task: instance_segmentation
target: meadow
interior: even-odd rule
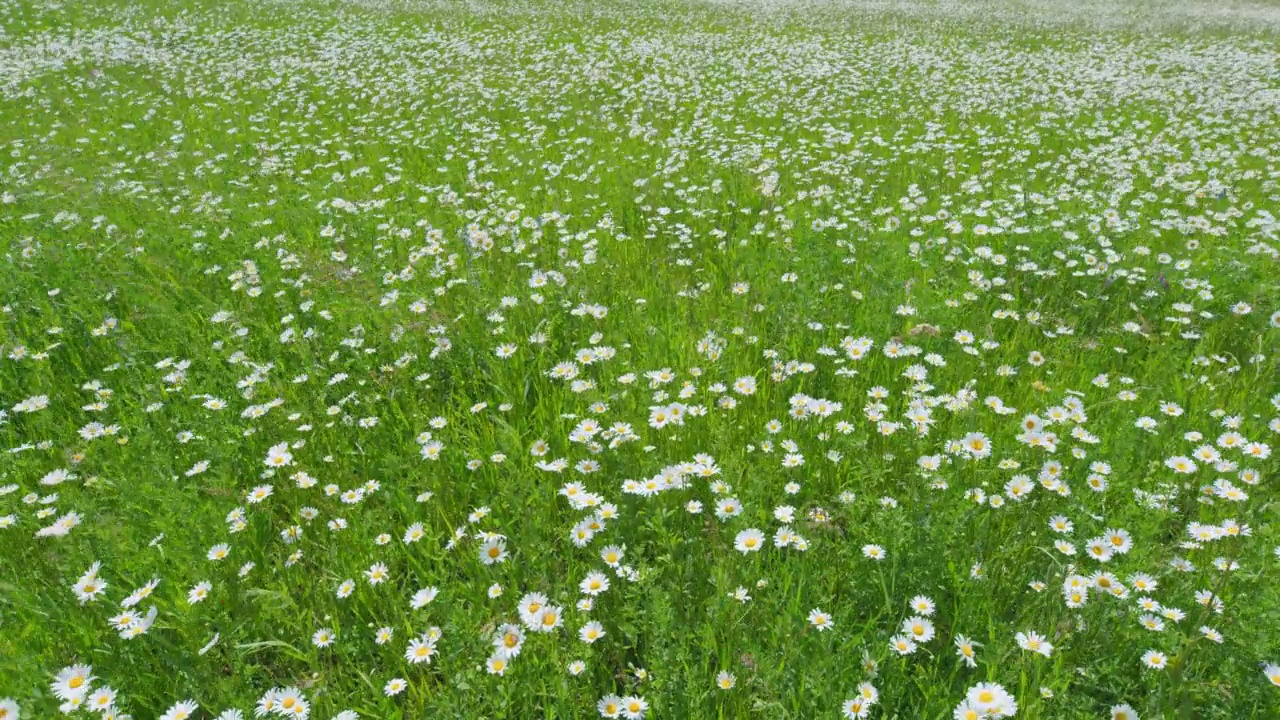
[[[726,718],[1280,719],[1280,466],[1273,454],[1280,414],[1280,8],[1263,1],[805,0],[262,0],[0,0],[0,719],[72,717],[104,720]]]

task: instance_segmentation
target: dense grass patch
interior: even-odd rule
[[[1277,515],[1280,151],[1279,13],[1262,3],[482,2],[0,2],[0,611],[0,717],[323,718],[1254,718],[1280,717],[1280,530]]]

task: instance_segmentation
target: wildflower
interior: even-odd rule
[[[597,571],[591,571],[583,580],[580,584],[580,590],[584,595],[595,596],[609,589],[610,582],[607,576]]]
[[[553,632],[563,625],[563,612],[559,607],[548,605],[538,611],[531,628],[540,632],[548,633]]]
[[[833,621],[830,615],[820,610],[815,608],[808,615],[808,621],[816,630],[820,632],[828,630],[834,625]]]
[[[382,563],[374,563],[369,569],[365,571],[365,575],[369,584],[375,586],[384,582],[389,578],[389,572],[386,565]]]
[[[896,635],[890,638],[889,644],[891,649],[901,655],[908,655],[914,653],[918,647],[911,637],[904,635]]]
[[[600,622],[592,621],[584,625],[579,631],[579,638],[582,642],[590,644],[595,642],[606,634]]]
[[[213,586],[207,581],[203,581],[194,585],[188,594],[188,603],[193,604],[201,602],[206,599]]]
[[[1050,657],[1054,646],[1037,633],[1031,631],[1017,633],[1015,637],[1017,644],[1023,649],[1043,655],[1045,657]]]
[[[962,708],[966,704],[980,713],[977,717],[1013,717],[1017,711],[1017,704],[1013,697],[999,684],[991,683],[979,683],[967,691]],[[957,711],[957,717],[962,717]]]
[[[312,639],[312,643],[319,648],[326,648],[333,644],[336,638],[332,630],[328,628],[322,628],[314,632]]]
[[[426,587],[416,591],[411,600],[411,608],[416,609],[420,609],[431,603],[438,594],[438,589],[434,587]]]
[[[53,692],[60,700],[78,702],[82,700],[89,690],[94,679],[91,667],[86,665],[74,665],[63,669],[58,673],[51,687]]]
[[[597,702],[597,710],[602,717],[607,718],[617,718],[621,716],[622,708],[622,698],[615,695],[606,695]]]
[[[92,692],[84,704],[85,707],[96,712],[104,713],[114,708],[117,695],[115,690],[108,686],[104,686]],[[10,717],[4,712],[5,706],[0,702],[0,720]],[[16,720],[17,713],[16,708],[11,715]]]
[[[506,549],[505,542],[502,538],[492,538],[481,545],[479,552],[481,562],[486,565],[491,565],[504,562],[508,556]]]
[[[753,552],[757,552],[764,546],[764,536],[762,532],[757,529],[751,528],[738,533],[735,539],[734,545],[735,549],[744,554]]]
[[[1141,661],[1147,668],[1159,670],[1165,668],[1168,662],[1168,658],[1164,653],[1154,650],[1149,650],[1141,656]]]
[[[1109,711],[1111,720],[1139,720],[1139,716],[1133,708],[1127,704],[1120,704],[1111,707]]]
[[[850,720],[859,720],[869,717],[872,705],[863,698],[859,697],[844,701],[842,708],[843,715]]]
[[[648,703],[642,698],[638,696],[627,696],[621,699],[621,715],[628,720],[641,720],[648,708]]]
[[[935,630],[933,625],[928,619],[918,616],[912,616],[903,622],[901,628],[901,632],[913,641],[917,643],[924,643],[932,640],[935,635]]]
[[[168,709],[165,713],[160,716],[160,720],[188,720],[194,717],[194,714],[198,708],[198,704],[192,700],[187,700],[175,704]]]
[[[524,633],[517,625],[505,624],[498,628],[493,640],[493,644],[497,653],[509,658],[514,658],[520,654],[524,640]]]
[[[970,668],[976,667],[976,648],[981,646],[981,644],[962,635],[956,635],[954,642],[956,647],[956,651],[962,662]]]

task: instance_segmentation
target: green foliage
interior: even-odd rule
[[[89,716],[94,694],[61,685],[79,664],[118,693],[109,717],[236,718],[282,687],[304,698],[295,718],[590,718],[608,695],[643,697],[653,718],[841,717],[861,690],[876,695],[869,717],[952,719],[977,683],[999,683],[1026,718],[1107,718],[1125,703],[1144,718],[1280,718],[1280,622],[1275,437],[1280,430],[1277,137],[1276,12],[1262,4],[715,2],[157,2],[0,0],[0,449],[0,702],[0,717]],[[515,657],[493,649],[532,592],[545,594]],[[431,647],[430,662],[408,662],[415,639]],[[581,589],[592,572],[609,581],[597,596]],[[604,627],[597,642],[578,639],[589,620]],[[540,633],[550,605],[562,627]],[[893,645],[917,624],[921,642]],[[956,648],[975,640],[972,667]]]

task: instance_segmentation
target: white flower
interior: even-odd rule
[[[194,714],[198,708],[198,704],[192,699],[177,703],[170,708],[160,717],[160,720],[188,720],[194,717]]]
[[[757,552],[763,548],[764,544],[764,535],[760,530],[753,528],[741,531],[737,534],[734,545],[735,549],[744,554],[753,552]]]

